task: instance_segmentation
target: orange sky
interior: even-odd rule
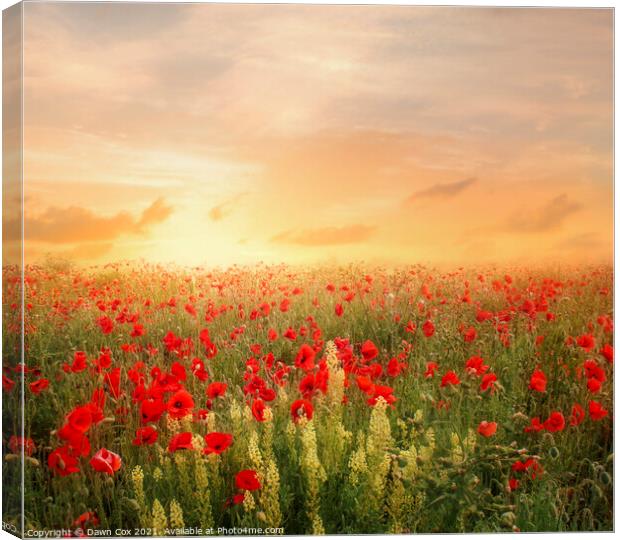
[[[353,6],[46,4],[25,4],[24,87],[24,161],[26,254],[31,262],[50,252],[88,264],[135,258],[190,264],[349,262],[412,263],[530,262],[544,260],[610,260],[612,251],[612,10],[447,8]]]

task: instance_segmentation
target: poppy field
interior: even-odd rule
[[[194,535],[260,532],[270,534],[577,531],[613,529],[613,269],[605,266],[576,269],[482,268],[441,270],[419,266],[392,268],[353,266],[304,268],[261,265],[220,270],[169,267],[143,263],[80,268],[68,265],[28,266],[25,275],[24,364],[20,355],[20,280],[16,268],[3,268],[3,424],[4,522],[19,528],[21,505],[18,491],[23,457],[24,489],[24,529],[39,537],[49,530],[66,530],[68,535]],[[24,438],[21,433],[20,390],[24,384]]]

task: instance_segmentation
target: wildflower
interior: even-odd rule
[[[493,422],[481,421],[478,427],[478,433],[485,437],[490,437],[496,433],[497,429],[497,423]]]
[[[308,371],[313,369],[315,365],[314,363],[316,354],[314,350],[307,344],[303,344],[300,348],[298,353],[295,359],[295,366],[304,370],[304,371]]]
[[[534,390],[538,392],[545,392],[546,389],[547,379],[543,371],[536,369],[530,378],[529,389]]]
[[[168,452],[175,452],[179,450],[193,450],[192,439],[192,432],[184,432],[174,436],[170,441],[168,447]]]
[[[206,391],[207,395],[210,399],[214,399],[218,397],[224,396],[228,386],[226,383],[220,382],[213,382],[208,386]]]
[[[574,404],[572,408],[571,414],[569,422],[571,426],[576,426],[582,423],[585,418],[585,412],[583,408],[578,404]]]
[[[257,490],[261,488],[261,484],[258,479],[256,471],[248,469],[239,472],[236,476],[235,481],[237,488],[241,490],[252,491]]]
[[[104,448],[102,448],[91,458],[90,463],[94,470],[112,475],[120,469],[122,462],[120,456]]]
[[[264,402],[260,399],[256,399],[252,404],[251,409],[252,414],[257,421],[261,422],[265,421],[265,412],[266,406]]]
[[[377,356],[379,352],[377,348],[373,342],[367,339],[362,345],[361,350],[362,355],[365,360],[369,361],[373,360]]]
[[[204,438],[206,445],[203,451],[204,454],[220,454],[226,450],[233,442],[233,436],[230,434],[218,432],[214,432],[207,434]]]
[[[142,428],[138,428],[136,431],[136,436],[133,441],[133,445],[140,446],[144,444],[148,445],[152,445],[157,441],[158,437],[158,433],[156,429],[151,426],[147,426]]]
[[[30,389],[33,394],[37,395],[39,394],[49,386],[49,380],[47,379],[42,378],[29,384]]]
[[[299,399],[294,402],[291,406],[291,414],[294,421],[297,423],[302,416],[310,420],[312,419],[313,415],[313,407],[311,402],[305,399]]]
[[[591,419],[597,421],[602,419],[608,415],[608,410],[604,409],[602,405],[598,402],[594,401],[589,401],[589,414]]]
[[[194,405],[194,401],[190,393],[185,390],[178,390],[170,399],[167,404],[167,410],[169,415],[173,418],[177,419],[182,418],[192,412]]]
[[[550,432],[555,432],[562,431],[565,426],[565,421],[564,417],[562,413],[557,411],[553,411],[550,415],[548,419],[543,424],[545,429]]]
[[[79,472],[79,468],[77,466],[78,462],[77,458],[73,456],[68,446],[62,446],[51,452],[48,457],[48,466],[54,473],[60,476],[66,476],[70,474]]]
[[[541,422],[539,417],[535,417],[531,419],[530,425],[529,425],[524,428],[524,432],[528,433],[533,432],[539,432],[545,429],[545,427]]]
[[[488,373],[482,376],[482,380],[480,386],[480,391],[484,392],[490,389],[492,394],[496,386],[494,386],[497,381],[497,376],[493,373]]]
[[[440,386],[444,387],[452,385],[456,385],[460,384],[460,380],[457,375],[454,371],[448,371],[442,378]]]
[[[431,320],[427,320],[423,325],[422,329],[424,334],[427,338],[429,338],[433,336],[435,332],[435,327],[432,321]]]
[[[584,351],[589,352],[595,347],[596,343],[594,337],[590,334],[584,334],[576,338],[576,342],[578,346],[582,348]]]

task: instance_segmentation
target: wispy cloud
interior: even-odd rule
[[[410,204],[422,199],[449,199],[461,193],[477,182],[477,178],[467,178],[465,179],[453,182],[437,183],[426,189],[416,191],[407,198],[406,202]]]
[[[235,209],[237,204],[246,194],[242,193],[223,201],[216,205],[211,208],[208,213],[209,218],[213,221],[220,221],[225,218],[232,214]]]
[[[300,231],[285,231],[271,238],[271,241],[277,243],[294,244],[304,246],[321,246],[338,245],[360,243],[369,239],[376,230],[375,226],[360,224],[354,224],[349,226],[337,227],[328,227],[302,230]]]
[[[571,201],[565,193],[553,198],[543,205],[536,208],[525,208],[521,211],[512,215],[506,224],[505,228],[511,232],[520,233],[535,233],[546,232],[560,227],[568,217],[582,209],[583,205],[575,201]]]

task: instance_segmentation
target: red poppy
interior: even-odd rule
[[[176,392],[169,400],[167,404],[167,409],[168,413],[172,418],[179,419],[191,414],[194,407],[194,400],[190,393],[183,389]]]
[[[23,449],[25,456],[31,456],[34,452],[36,448],[34,441],[30,438],[25,438],[18,436],[12,435],[9,439],[8,445],[11,450],[11,452],[15,454],[20,453]]]
[[[73,456],[69,447],[67,446],[62,446],[51,452],[48,457],[48,467],[56,474],[60,476],[66,476],[70,474],[79,472],[79,468],[77,466],[78,462],[77,458]]]
[[[539,417],[535,417],[531,419],[530,424],[524,428],[524,432],[528,433],[533,432],[539,432],[545,429],[545,426],[541,422]]]
[[[163,413],[166,409],[166,406],[161,399],[148,398],[142,401],[140,408],[140,412],[142,423],[157,422],[161,417]]]
[[[432,321],[431,320],[427,320],[423,325],[422,329],[424,334],[427,338],[429,338],[433,336],[435,332],[435,327]]]
[[[12,380],[4,375],[2,377],[2,382],[3,390],[7,392],[11,391],[15,385],[15,381]]]
[[[536,369],[530,378],[529,389],[534,390],[538,392],[542,392],[546,391],[547,379],[543,371]]]
[[[193,450],[192,437],[192,432],[184,432],[174,436],[170,441],[168,447],[168,452],[175,452],[179,450]]]
[[[543,424],[546,430],[550,432],[555,432],[562,431],[565,426],[565,421],[564,417],[562,413],[557,411],[553,411],[550,415],[548,419]]]
[[[262,422],[266,420],[264,415],[266,407],[264,402],[260,399],[256,399],[252,404],[251,409],[253,415],[257,421]]]
[[[208,434],[204,437],[206,445],[203,451],[204,454],[220,454],[226,450],[233,442],[233,438],[232,434],[223,433],[219,432],[213,432]]]
[[[300,348],[298,353],[295,359],[295,366],[304,370],[304,371],[308,371],[314,368],[315,364],[315,358],[316,354],[314,350],[307,344],[303,344]]]
[[[304,416],[309,420],[311,420],[313,416],[313,408],[312,404],[309,400],[303,399],[299,399],[292,403],[291,408],[291,414],[294,421],[298,422],[301,417]]]
[[[489,366],[484,364],[483,358],[476,356],[471,356],[467,361],[465,365],[466,370],[468,374],[479,376],[483,375],[489,368]]]
[[[370,361],[377,357],[379,352],[377,348],[373,342],[367,339],[361,346],[361,353],[363,357],[366,361]]]
[[[110,318],[106,316],[103,316],[97,319],[97,323],[100,327],[103,334],[109,334],[113,331],[114,327],[114,323],[113,322]]]
[[[498,380],[496,375],[493,373],[488,373],[483,375],[480,386],[480,391],[484,392],[490,389],[492,394],[495,388],[495,384]]]
[[[602,419],[608,415],[608,410],[604,409],[602,405],[598,402],[594,401],[589,401],[589,414],[591,419],[597,421]]]
[[[120,469],[122,462],[120,456],[104,448],[102,448],[91,458],[90,463],[94,470],[111,475]]]
[[[47,379],[37,379],[39,380],[33,382],[28,385],[30,389],[33,394],[37,395],[44,390],[49,387],[49,380]]]
[[[595,347],[596,343],[594,337],[590,334],[584,334],[576,338],[576,342],[578,346],[579,346],[587,352],[590,352]]]
[[[452,385],[456,385],[460,384],[460,380],[457,375],[454,371],[448,371],[442,378],[440,386],[444,387]]]
[[[80,407],[76,407],[71,411],[67,417],[68,422],[72,429],[80,433],[85,433],[90,427],[92,423],[92,416],[90,408],[86,406],[82,406]]]
[[[606,344],[601,348],[600,353],[606,360],[609,364],[612,364],[614,359],[614,348],[610,344]]]
[[[158,437],[158,433],[156,429],[151,426],[145,426],[147,427],[138,428],[136,431],[136,436],[133,441],[133,445],[137,446],[146,445],[152,445],[157,441]]]
[[[221,382],[214,382],[208,385],[207,391],[207,395],[210,399],[214,399],[218,397],[224,396],[227,389],[228,384]]]
[[[425,375],[424,373],[425,378],[430,378],[434,377],[435,372],[438,368],[438,364],[434,362],[427,362],[426,366],[426,370]]]
[[[571,415],[569,422],[571,426],[576,426],[582,423],[585,418],[585,412],[583,408],[578,404],[574,404],[572,408]]]
[[[475,328],[473,327],[469,327],[469,328],[465,330],[463,334],[465,342],[469,343],[474,341],[475,340],[477,336],[477,332]]]
[[[478,427],[478,433],[485,437],[490,437],[496,433],[497,429],[497,423],[493,422],[481,421]]]
[[[238,473],[235,480],[237,488],[243,490],[252,491],[260,489],[261,485],[257,475],[256,471],[248,469],[247,470],[243,470]]]

